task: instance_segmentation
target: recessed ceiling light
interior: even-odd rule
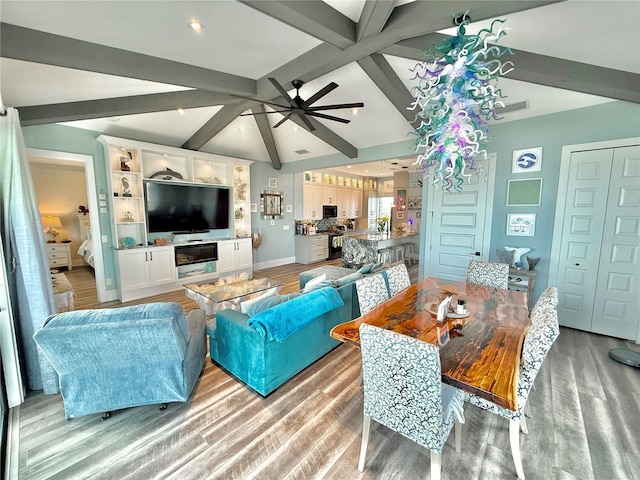
[[[177,111],[180,115],[184,115],[185,114],[185,110],[181,108],[178,108]]]
[[[200,21],[196,20],[191,20],[188,25],[190,29],[195,30],[193,31],[199,32],[203,30],[204,26]]]
[[[296,126],[292,127],[292,128],[294,132],[298,132],[299,131],[299,127],[297,126]]]
[[[349,165],[346,167],[349,169],[352,167]]]
[[[240,131],[246,131],[246,129],[247,129],[245,125],[240,125],[239,128]]]
[[[359,109],[357,108],[353,108],[351,111],[354,116],[358,114]]]
[[[365,168],[364,173],[368,173],[368,169],[367,171]]]

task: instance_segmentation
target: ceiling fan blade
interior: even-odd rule
[[[280,121],[273,126],[273,128],[276,128],[282,124],[290,118],[293,114],[294,113],[290,112]]]
[[[323,114],[318,112],[313,111],[309,111],[305,114],[308,115],[329,120],[337,121],[343,123],[350,123],[351,120],[344,119],[337,117]]]
[[[364,105],[361,101],[357,103],[345,104],[341,104],[322,106],[309,107],[305,110],[310,111],[331,110],[335,109],[356,108],[364,107]]]
[[[290,107],[291,106],[282,105],[271,102],[248,97],[235,94],[228,94],[233,97],[242,98],[248,100],[250,100],[262,103],[280,108],[289,109]]]
[[[292,107],[297,108],[297,105],[293,100],[288,94],[287,92],[274,77],[269,77],[268,79],[278,91],[289,103]]]
[[[308,118],[307,118],[305,114],[299,114],[298,116],[302,121],[305,125],[308,131],[315,131],[315,128]]]
[[[338,87],[338,83],[332,82],[320,90],[315,94],[302,103],[301,108],[305,108],[312,104],[318,100]]]
[[[281,113],[289,112],[292,110],[288,109],[286,110],[277,110],[261,112],[249,113],[245,113],[238,115],[241,116],[251,116],[264,114]]]

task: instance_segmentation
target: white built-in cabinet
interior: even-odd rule
[[[151,247],[153,248],[124,249],[117,252],[119,272],[121,280],[120,287],[123,291],[123,297],[122,301],[127,301],[130,291],[143,288],[175,282],[176,278],[176,270],[174,262],[174,258],[173,247]]]
[[[239,271],[252,271],[250,197],[250,161],[101,135],[98,139],[104,145],[106,161],[107,191],[99,191],[100,214],[108,214],[111,222],[110,243],[116,251],[119,300],[126,301],[153,295],[178,288],[185,283],[200,282],[217,277],[222,273],[233,273]],[[230,229],[210,232],[198,240],[202,243],[217,243],[219,248],[218,261],[177,265],[175,246],[170,240],[174,238],[171,231],[164,234],[149,234],[146,223],[143,180],[150,178],[159,181],[173,181],[196,184],[209,184],[231,189],[233,193],[233,200],[229,207]],[[160,238],[169,240],[167,245],[157,246],[154,242]]]
[[[363,177],[351,177],[328,171],[307,171],[302,173],[297,173],[294,178],[295,213],[295,220],[317,220],[322,219],[322,205],[337,205],[338,218],[359,218],[363,216],[362,206],[363,190]]]
[[[221,241],[218,242],[218,269],[219,273],[227,273],[252,267],[252,246],[251,239],[250,238],[240,239]]]

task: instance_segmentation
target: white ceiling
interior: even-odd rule
[[[228,0],[206,1],[1,1],[0,20],[6,23],[183,63],[259,81],[324,42],[240,2]],[[571,0],[503,16],[510,31],[499,43],[505,47],[640,74],[640,1],[593,1]],[[3,55],[0,61],[0,91],[5,105],[21,107],[188,90],[185,85],[173,85],[8,58]],[[358,149],[406,140],[412,127],[357,63],[353,62],[310,80],[301,88],[300,95],[305,99],[332,81],[340,86],[324,97],[318,104],[364,102],[365,106],[354,115],[349,109],[328,112],[352,120],[349,124],[320,120],[331,131]],[[222,104],[188,109],[182,114],[174,110],[71,121],[67,125],[150,142],[180,146],[222,109]],[[528,109],[504,115],[504,122],[607,102],[612,99],[505,78],[500,83],[508,104],[526,100]],[[199,150],[268,162],[269,155],[253,116],[236,117]],[[339,153],[337,149],[291,122],[271,130],[280,159],[283,163]],[[324,0],[328,4],[356,23],[363,11],[364,0]],[[416,61],[385,54],[385,58],[408,89],[412,86],[410,69]],[[192,18],[204,23],[204,30],[197,34],[186,26]],[[489,21],[472,23],[471,31],[488,26]],[[268,115],[272,126],[282,118],[279,113]],[[288,89],[292,78],[277,78]],[[355,165],[359,160],[345,157],[345,164]],[[408,1],[395,1],[400,6]]]

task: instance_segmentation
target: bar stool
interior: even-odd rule
[[[395,256],[395,262],[400,262],[400,260],[403,264],[405,261],[404,250],[404,246],[402,245],[398,245],[391,247],[391,252],[392,256]]]
[[[385,247],[378,250],[378,262],[385,263],[391,263],[392,253],[391,248],[389,247]]]
[[[418,263],[417,262],[415,251],[415,247],[414,243],[410,242],[406,242],[402,244],[402,245],[404,249],[404,258],[409,261],[408,262],[410,266],[414,263]]]

